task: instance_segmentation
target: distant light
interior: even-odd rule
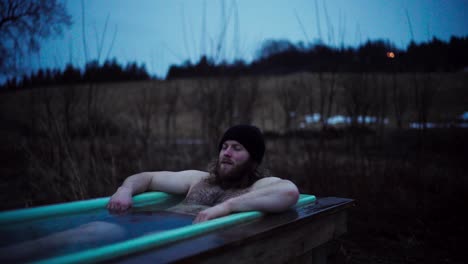
[[[386,55],[388,58],[393,59],[395,58],[395,53],[390,51],[391,52],[387,52]]]
[[[468,112],[464,112],[460,117],[462,120],[467,121],[468,121]]]

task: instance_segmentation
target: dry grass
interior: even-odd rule
[[[377,74],[328,74],[320,75],[301,73],[288,76],[139,82],[70,87],[59,87],[4,93],[0,97],[0,119],[2,175],[1,194],[2,210],[111,195],[124,178],[133,173],[150,170],[203,169],[215,153],[216,139],[228,125],[243,122],[255,123],[268,133],[265,164],[278,176],[291,179],[305,192],[323,196],[339,196],[357,199],[358,206],[351,212],[349,235],[340,241],[340,255],[336,259],[359,263],[359,254],[379,254],[368,251],[367,244],[390,246],[404,254],[428,250],[446,232],[452,244],[458,242],[456,232],[467,232],[453,226],[461,220],[453,216],[461,209],[466,198],[468,168],[466,162],[468,144],[466,129],[407,130],[408,123],[424,116],[431,122],[449,122],[465,111],[468,97],[466,74],[403,74],[399,75]],[[390,118],[390,124],[384,126],[380,123],[353,129],[322,127],[327,124],[315,124],[304,130],[296,130],[305,115],[321,111],[325,115],[370,115]],[[457,260],[457,247],[446,249],[437,259],[444,259],[448,253]],[[400,107],[403,128],[397,129],[395,103]],[[419,261],[423,256],[413,254],[407,261]],[[296,113],[288,122],[285,117],[290,110]],[[452,227],[434,229],[442,224]]]

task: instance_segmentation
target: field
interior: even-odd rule
[[[127,175],[143,171],[162,170],[203,169],[216,154],[217,139],[230,124],[251,123],[258,125],[267,135],[267,152],[264,164],[273,175],[290,179],[296,183],[302,192],[323,196],[336,196],[356,199],[357,206],[350,211],[349,233],[334,243],[337,252],[331,256],[331,263],[460,263],[464,261],[462,239],[467,233],[463,214],[468,196],[468,129],[462,115],[468,111],[468,75],[463,73],[399,74],[320,74],[300,73],[286,76],[235,77],[107,84],[92,84],[61,87],[47,87],[23,91],[3,92],[0,96],[0,149],[1,173],[0,194],[2,210],[111,195]]]

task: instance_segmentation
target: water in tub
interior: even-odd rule
[[[105,209],[84,212],[77,214],[61,216],[52,218],[29,221],[0,227],[0,262],[7,261],[13,261],[17,262],[32,261],[76,252],[134,238],[148,234],[176,228],[192,224],[196,213],[203,209],[196,206],[183,205],[173,206],[177,203],[171,202],[161,205],[150,205],[139,207],[135,207],[127,213],[119,215],[112,215]]]

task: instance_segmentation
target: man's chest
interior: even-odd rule
[[[218,186],[208,184],[204,182],[200,182],[192,188],[185,199],[185,203],[202,205],[211,206],[221,203],[231,198],[236,197],[248,192],[248,188],[244,189],[230,189],[224,190]]]

